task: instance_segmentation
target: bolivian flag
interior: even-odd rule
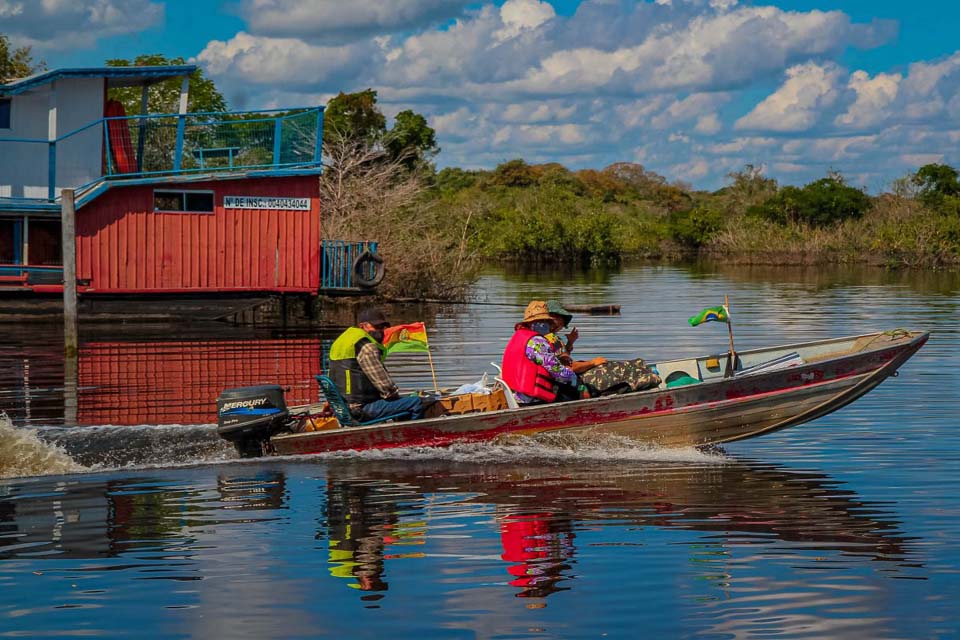
[[[689,318],[688,321],[691,326],[694,327],[706,322],[715,321],[729,323],[730,319],[729,312],[725,305],[721,305],[715,307],[707,308],[703,310],[698,314]]]
[[[428,345],[426,329],[422,321],[408,324],[389,327],[385,330],[383,343],[385,351],[385,357],[393,353],[406,352],[428,352]]]

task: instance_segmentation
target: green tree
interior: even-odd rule
[[[528,187],[538,182],[538,175],[534,168],[521,159],[515,159],[500,164],[495,169],[490,179],[490,183],[497,186],[514,187]]]
[[[917,187],[919,198],[927,204],[940,204],[947,197],[955,197],[960,196],[960,173],[951,166],[944,164],[927,164],[919,169],[912,178],[913,184]]]
[[[730,184],[716,193],[728,201],[730,210],[736,212],[742,212],[750,207],[765,201],[777,193],[778,185],[776,180],[765,176],[762,168],[751,164],[746,164],[742,170],[728,173]]]
[[[27,46],[13,48],[7,36],[0,33],[0,84],[12,80],[27,77],[39,71],[46,70],[45,62],[33,60],[31,48]]]
[[[671,214],[669,221],[671,236],[685,247],[698,248],[708,243],[723,227],[723,220],[721,214],[705,207],[700,206],[685,212],[675,212]]]
[[[411,110],[406,110],[397,114],[393,128],[385,135],[383,141],[384,147],[391,157],[400,160],[410,168],[435,156],[440,150],[436,143],[435,130],[430,127],[425,117]]]
[[[849,219],[858,219],[872,206],[872,200],[862,191],[847,185],[839,175],[831,175],[799,188],[791,186],[785,187],[761,204],[750,207],[747,212],[781,224],[789,222],[802,223],[822,227]]]
[[[333,142],[335,138],[339,137],[372,145],[381,140],[386,131],[386,119],[377,105],[377,91],[370,89],[348,94],[341,92],[328,102],[324,115],[324,138],[327,143]]]
[[[479,178],[487,172],[479,171],[472,171],[454,167],[445,168],[438,172],[434,180],[434,186],[441,194],[453,194],[471,188],[477,183]]]
[[[202,70],[198,69],[190,75],[187,111],[195,113],[212,112],[223,112],[227,110],[227,101],[211,79],[205,77]],[[153,113],[177,113],[179,109],[179,100],[181,84],[181,78],[173,78],[150,86],[148,94],[148,109]],[[160,54],[147,54],[138,56],[132,61],[124,59],[112,59],[105,62],[109,66],[125,67],[132,66],[156,66],[183,65],[187,63],[183,57],[168,58]],[[141,87],[125,87],[110,89],[110,97],[119,100],[124,106],[127,114],[139,114],[141,109]]]

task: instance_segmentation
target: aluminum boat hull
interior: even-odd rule
[[[708,371],[704,363],[716,363],[717,355],[658,363],[659,371],[690,369],[703,376],[702,383],[673,388],[659,388],[636,393],[489,412],[277,436],[272,437],[267,450],[274,455],[288,455],[415,446],[447,446],[455,443],[486,441],[507,436],[531,436],[542,433],[615,434],[660,447],[708,446],[754,437],[820,418],[858,399],[897,371],[930,338],[927,332],[902,330],[746,351],[738,354],[737,366],[756,364],[787,354],[798,354],[802,364],[765,372],[726,377],[719,371]]]

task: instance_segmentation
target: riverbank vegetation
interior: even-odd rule
[[[942,267],[960,264],[960,186],[956,181],[957,171],[945,165],[928,165],[896,182],[890,191],[873,197],[849,184],[836,172],[802,187],[783,186],[751,165],[729,176],[728,186],[713,192],[697,191],[682,183],[672,183],[636,164],[618,163],[601,170],[570,171],[556,164],[530,166],[516,159],[489,171],[441,170],[432,189],[435,206],[446,209],[451,217],[468,203],[483,214],[475,217],[475,247],[486,258],[526,260],[607,262],[630,258],[678,258],[712,256],[744,264],[866,263],[891,267]]]

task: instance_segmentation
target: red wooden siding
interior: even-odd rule
[[[195,292],[240,291],[317,292],[320,284],[320,217],[317,176],[213,181],[187,184],[115,187],[79,210],[77,216],[77,243],[78,279],[91,281],[85,293]],[[215,213],[160,213],[152,211],[154,189],[213,191]],[[223,209],[223,195],[294,197],[309,197],[312,204],[310,211]]]
[[[78,423],[85,425],[204,424],[216,422],[216,399],[223,389],[274,383],[290,389],[285,393],[288,406],[318,402],[319,392],[314,376],[321,371],[321,339],[308,339],[186,342],[89,343],[82,346],[79,357],[79,380]]]

